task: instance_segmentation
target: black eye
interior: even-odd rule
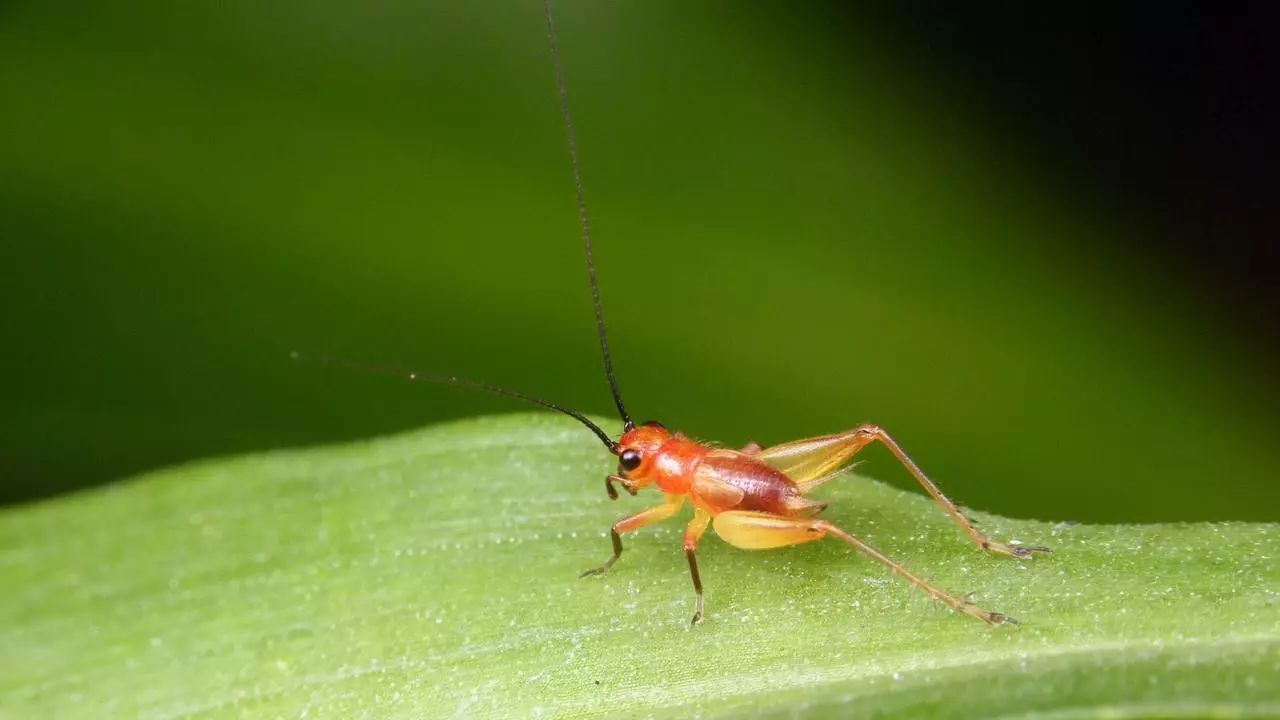
[[[620,454],[619,463],[620,467],[627,471],[635,470],[641,463],[642,458],[639,452],[635,450],[626,450]]]

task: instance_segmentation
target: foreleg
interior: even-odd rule
[[[684,496],[667,495],[664,503],[619,520],[611,526],[611,538],[613,550],[613,555],[599,567],[583,572],[580,577],[603,574],[609,570],[619,558],[623,550],[620,535],[669,518],[676,513],[683,504]]]
[[[619,475],[611,474],[605,478],[605,485],[607,494],[611,500],[616,500],[619,496],[614,486],[615,482],[622,485],[624,489],[633,497],[637,494],[638,489],[632,481]]]

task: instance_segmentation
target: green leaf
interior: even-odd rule
[[[1055,555],[1026,562],[976,552],[926,497],[851,475],[817,493],[835,502],[825,516],[952,591],[976,591],[979,604],[1017,616],[1023,625],[992,628],[940,607],[838,541],[765,552],[743,552],[707,536],[700,554],[709,617],[691,630],[692,595],[676,521],[629,537],[623,558],[606,578],[577,579],[609,554],[605,530],[614,518],[657,501],[656,494],[608,502],[601,481],[612,460],[579,425],[549,415],[518,415],[461,422],[370,442],[206,462],[162,471],[92,492],[0,513],[0,715],[7,717],[321,717],[911,717],[1249,717],[1280,713],[1280,532],[1275,525],[1232,523],[1093,527],[975,515],[992,536],[1052,544]],[[898,472],[875,453],[878,472]]]

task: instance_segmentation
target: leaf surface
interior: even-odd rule
[[[1027,561],[985,556],[971,547],[927,497],[849,474],[815,493],[834,502],[825,516],[947,589],[976,592],[979,605],[1017,616],[1023,624],[992,629],[933,603],[837,541],[759,553],[736,550],[708,535],[699,551],[709,616],[691,631],[692,593],[680,544],[680,519],[627,537],[621,562],[604,578],[576,577],[608,556],[608,523],[661,499],[651,493],[610,503],[601,484],[612,461],[578,425],[557,417],[524,414],[464,421],[373,441],[204,462],[156,472],[105,489],[0,512],[0,717],[277,717],[1018,717],[1250,717],[1280,713],[1280,530],[1274,525],[1235,523],[1091,527],[974,515],[993,537],[1051,544],[1054,556]],[[875,455],[876,472],[896,472],[890,461]]]

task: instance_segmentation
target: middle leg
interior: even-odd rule
[[[690,623],[691,627],[699,622],[703,615],[703,591],[696,559],[696,551],[698,543],[711,520],[711,516],[705,511],[699,508],[695,510],[694,516],[686,528],[684,536],[684,547],[690,569],[692,581],[696,597],[696,605],[695,612]]]

